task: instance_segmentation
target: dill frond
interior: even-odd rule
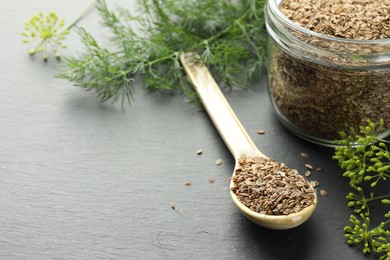
[[[143,86],[147,91],[158,92],[183,93],[193,104],[200,104],[197,96],[183,71],[179,59],[179,53],[190,51],[198,54],[222,87],[230,87],[247,88],[260,77],[266,53],[265,21],[263,11],[266,0],[253,1],[245,0],[234,2],[227,0],[218,1],[214,0],[195,1],[191,0],[139,0],[138,5],[143,15],[139,16],[132,15],[126,8],[109,9],[105,2],[101,0],[98,4],[98,9],[104,26],[111,30],[110,48],[101,47],[91,35],[83,29],[79,29],[78,33],[85,46],[85,52],[78,57],[68,58],[65,67],[57,76],[71,81],[76,85],[86,90],[95,90],[99,99],[103,101],[111,100],[131,103],[133,97],[135,76],[139,73],[142,77]]]

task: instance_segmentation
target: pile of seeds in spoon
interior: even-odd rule
[[[232,178],[235,185],[231,189],[242,203],[253,211],[263,214],[272,215],[287,215],[292,213],[296,213],[309,206],[314,204],[316,191],[303,176],[300,175],[297,170],[289,168],[282,163],[277,162],[271,159],[262,157],[249,157],[238,160],[238,165]]]

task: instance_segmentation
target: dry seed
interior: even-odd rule
[[[318,186],[319,186],[319,182],[314,180],[310,181],[311,186],[314,188]]]
[[[317,170],[316,171],[320,172],[320,171],[324,170],[320,167],[319,167],[315,169]]]
[[[304,175],[306,176],[304,177],[309,177],[311,175],[311,171],[306,171]]]
[[[181,211],[177,209],[176,205],[174,205],[176,204],[172,202],[170,205],[172,209],[180,213],[181,213]]]
[[[328,194],[326,190],[320,190],[320,193],[321,195],[326,197],[327,195],[328,197]]]
[[[304,165],[307,169],[312,170],[315,168],[313,166],[309,164],[306,164]]]
[[[222,161],[223,160],[219,159],[217,161],[216,159],[216,164],[219,165],[221,165]]]
[[[261,129],[256,132],[259,134],[265,134],[265,130]]]
[[[304,158],[308,158],[309,156],[307,153],[303,152],[299,154],[301,155],[300,156]]]
[[[187,186],[191,186],[193,184],[190,182],[183,182],[183,185]]]
[[[203,152],[203,150],[201,149],[199,149],[195,152],[199,155],[201,155]]]
[[[209,177],[208,181],[211,185],[212,184],[215,182],[214,179],[210,178]]]

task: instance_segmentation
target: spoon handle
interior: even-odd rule
[[[196,54],[190,53],[180,53],[180,60],[187,74],[190,78],[206,110],[230,151],[235,159],[242,157],[255,156],[267,157],[258,150],[232,109],[225,98],[219,87],[207,68],[199,59]]]

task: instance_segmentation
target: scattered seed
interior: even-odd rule
[[[307,153],[303,152],[299,154],[301,155],[300,156],[304,158],[308,158],[309,156]]]
[[[217,165],[221,165],[222,164],[222,160],[220,159],[219,158],[216,162]]]
[[[193,184],[190,182],[183,182],[183,185],[187,186],[191,186]]]
[[[305,164],[305,167],[310,170],[313,170],[315,168],[313,166],[309,164]]]
[[[327,195],[328,197],[328,194],[326,190],[320,190],[320,193],[321,195],[326,197]]]
[[[261,129],[256,132],[261,135],[264,134],[265,134],[265,130]]]
[[[315,169],[317,170],[316,171],[320,172],[320,171],[324,170],[320,167],[319,167]]]
[[[178,209],[177,208],[175,204],[175,203],[172,202],[170,205],[172,209],[180,213],[182,212]]]
[[[201,149],[199,149],[195,152],[199,155],[201,155],[203,152],[203,150]]]
[[[211,185],[212,184],[215,182],[214,179],[210,178],[209,177],[208,181]]]
[[[304,177],[309,177],[311,175],[311,171],[306,171],[304,175],[306,176]]]

